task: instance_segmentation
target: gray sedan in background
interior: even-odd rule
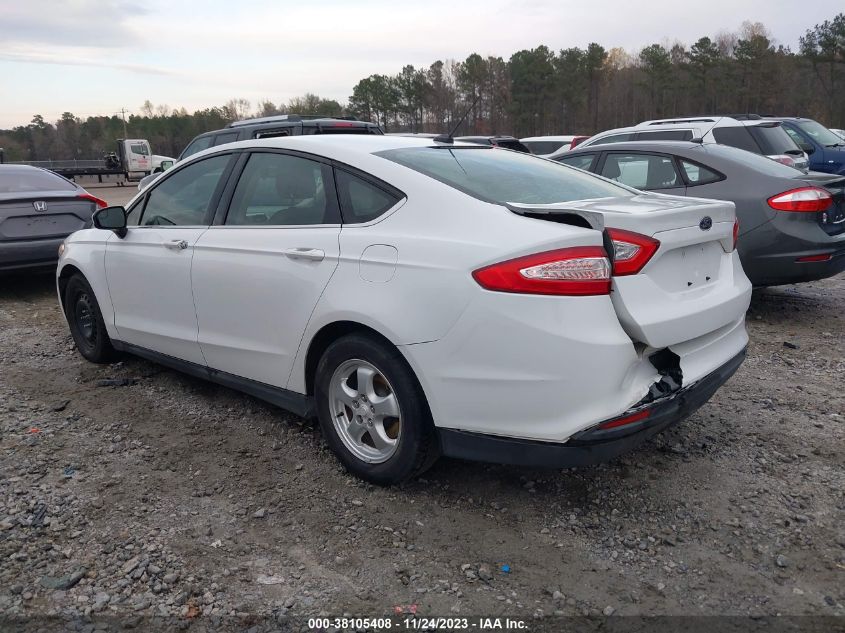
[[[845,177],[812,172],[807,174],[754,153],[722,145],[672,141],[641,142],[637,141],[577,148],[555,159],[564,164],[586,170],[641,190],[683,196],[734,201],[739,222],[738,251],[747,275],[755,286],[770,286],[823,279],[845,270]]]
[[[58,247],[70,233],[91,226],[93,211],[107,206],[105,202],[97,198],[75,183],[44,169],[23,165],[0,165],[0,274],[33,269],[54,269],[58,259]]]

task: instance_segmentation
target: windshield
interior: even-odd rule
[[[76,190],[76,186],[64,178],[48,171],[34,168],[30,169],[22,169],[15,168],[0,171],[0,193],[35,192],[58,191]]]
[[[834,146],[839,144],[843,144],[843,140],[831,131],[815,121],[809,120],[797,122],[798,127],[815,141],[821,145],[826,146]]]
[[[580,170],[529,155],[495,148],[443,147],[414,147],[377,152],[377,155],[419,172],[480,200],[500,204],[510,202],[528,204],[544,204],[610,197],[628,197],[634,195],[632,191]]]

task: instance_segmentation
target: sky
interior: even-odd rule
[[[602,0],[593,3],[582,0],[358,0],[354,1],[218,0],[0,0],[0,129],[29,123],[35,113],[52,122],[67,110],[78,116],[110,115],[123,109],[136,114],[145,101],[193,110],[220,105],[233,98],[246,98],[255,105],[266,98],[276,103],[310,92],[345,103],[359,79],[375,73],[394,74],[407,64],[425,68],[438,59],[464,60],[472,52],[509,58],[514,51],[544,44],[555,50],[597,42],[608,48],[620,46],[633,53],[650,43],[695,42],[700,36],[738,30],[745,20],[764,23],[777,43],[797,49],[799,38],[807,29],[843,11],[842,0],[710,0],[692,14],[678,0]]]

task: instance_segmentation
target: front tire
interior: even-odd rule
[[[437,459],[438,447],[428,406],[419,383],[405,360],[397,350],[374,337],[360,334],[352,334],[339,339],[328,346],[317,367],[315,381],[315,394],[317,413],[324,437],[328,445],[348,471],[363,479],[379,485],[396,484],[422,473]]]
[[[65,292],[64,309],[71,333],[77,348],[83,357],[87,360],[94,363],[103,364],[113,361],[117,354],[110,341],[102,315],[94,293],[90,285],[83,276],[76,274],[69,279]]]

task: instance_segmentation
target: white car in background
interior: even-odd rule
[[[555,155],[570,150],[589,137],[581,135],[560,135],[556,136],[550,135],[548,136],[539,136],[529,137],[518,139],[529,149],[532,154],[544,157]]]
[[[845,141],[845,130],[841,129],[836,129],[830,128],[830,130],[836,134]]]
[[[79,352],[91,362],[107,362],[122,350],[258,396],[306,417],[318,416],[326,441],[349,471],[378,484],[397,483],[425,470],[439,455],[538,466],[573,466],[611,458],[684,417],[704,403],[741,363],[748,340],[744,320],[752,291],[735,251],[737,228],[733,203],[642,193],[570,167],[515,152],[481,146],[401,137],[324,135],[250,140],[211,148],[178,163],[123,207],[109,207],[94,214],[94,228],[73,233],[63,245],[57,273],[58,295]]]
[[[579,144],[581,148],[593,145],[633,141],[691,141],[698,138],[700,142],[727,145],[762,155],[805,172],[809,169],[809,159],[782,126],[780,121],[766,120],[758,115],[717,116],[650,120],[631,127],[608,130],[597,134]]]

